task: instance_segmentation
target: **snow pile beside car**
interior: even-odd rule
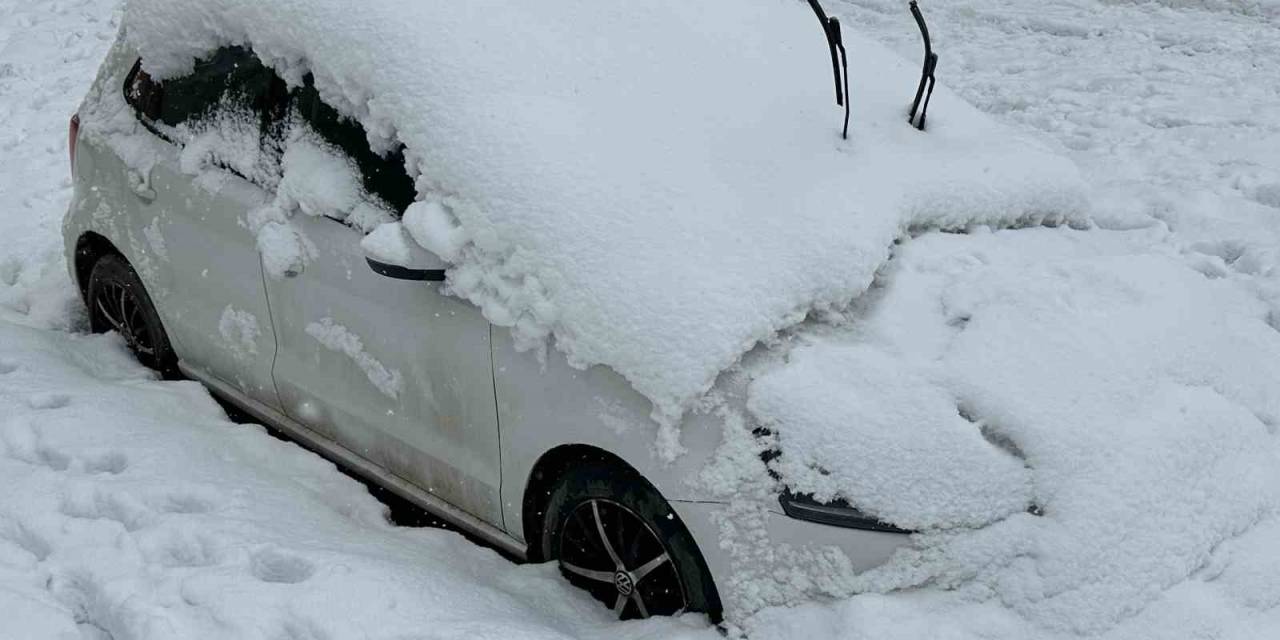
[[[933,234],[905,244],[883,277],[885,285],[847,333],[801,334],[787,364],[763,374],[751,388],[750,408],[777,433],[781,454],[774,467],[791,487],[825,498],[840,497],[892,523],[923,530],[912,550],[846,584],[849,589],[882,591],[927,585],[955,589],[959,600],[1000,604],[1040,630],[1094,634],[1112,629],[1195,576],[1229,592],[1225,602],[1254,602],[1258,612],[1280,604],[1277,552],[1235,556],[1236,537],[1275,528],[1280,502],[1280,393],[1280,327],[1251,280],[1159,248],[1167,232],[1082,232],[1040,229],[963,236]]]
[[[0,483],[5,487],[0,509],[0,638],[19,640],[98,638],[169,640],[185,638],[406,638],[435,633],[447,637],[566,638],[712,636],[699,621],[651,620],[619,635],[608,612],[564,582],[551,567],[519,566],[448,531],[394,527],[386,520],[386,509],[360,485],[314,455],[267,434],[261,427],[233,425],[199,384],[158,382],[135,362],[116,336],[78,336],[18,327],[6,311],[0,314]]]
[[[624,3],[562,0],[532,4],[497,0],[442,2],[371,1],[356,10],[340,0],[131,0],[127,6],[130,39],[155,78],[177,75],[220,46],[247,43],[294,86],[310,71],[325,99],[372,131],[376,149],[403,142],[425,208],[409,218],[411,236],[453,262],[449,290],[478,304],[496,324],[512,327],[525,348],[553,341],[575,365],[609,364],[655,403],[655,415],[670,423],[749,347],[818,308],[843,306],[866,289],[894,241],[910,229],[1029,224],[1080,218],[1084,207],[1075,167],[989,121],[944,89],[935,96],[927,134],[908,127],[906,113],[919,71],[868,40],[848,33],[854,118],[849,141],[840,140],[827,46],[815,17],[804,4],[788,0]]]

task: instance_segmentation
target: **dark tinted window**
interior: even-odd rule
[[[397,213],[402,212],[416,199],[416,188],[413,180],[406,174],[404,148],[400,146],[389,154],[381,155],[371,150],[366,133],[358,122],[344,117],[331,107],[323,102],[314,87],[312,77],[308,75],[304,86],[295,90],[291,101],[299,116],[306,123],[323,139],[346,154],[358,166],[366,192],[380,198],[393,208]]]
[[[151,122],[174,126],[202,119],[218,108],[243,108],[259,116],[264,126],[281,115],[284,107],[286,89],[284,83],[249,51],[241,47],[229,47],[220,50],[208,58],[197,61],[192,72],[185,76],[161,82],[154,81],[141,67],[141,61],[136,65],[126,81],[125,96],[140,116]]]
[[[146,72],[141,69],[141,59],[135,63],[126,81],[125,88],[125,98],[139,116],[147,121],[153,121],[158,120],[160,114],[162,93],[159,83],[155,82]]]
[[[289,108],[319,136],[349,157],[358,168],[366,191],[382,200],[398,212],[403,212],[416,198],[415,182],[406,174],[403,145],[384,156],[371,150],[365,131],[358,122],[344,117],[321,100],[310,74],[305,79],[305,85],[289,93],[284,82],[249,51],[241,47],[227,47],[196,63],[192,72],[186,76],[161,82],[154,81],[137,62],[126,80],[124,91],[127,100],[147,125],[163,136],[156,123],[173,127],[202,120],[218,109],[238,110],[242,108],[260,118],[267,154],[278,155],[288,133],[284,112]]]

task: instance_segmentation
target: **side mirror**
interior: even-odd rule
[[[381,225],[360,243],[365,252],[367,262],[371,269],[378,274],[392,279],[412,281],[441,282],[446,280],[447,265],[437,256],[423,248],[411,239],[399,222]]]

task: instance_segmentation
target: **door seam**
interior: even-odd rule
[[[507,525],[507,511],[505,501],[505,476],[504,453],[501,414],[498,399],[498,394],[496,386],[496,367],[494,353],[494,337],[493,324],[489,321],[489,352],[491,379],[495,416],[495,423],[498,435],[498,445],[497,449],[498,457],[499,485],[499,513],[502,523],[502,528],[510,535],[510,529]]]
[[[260,276],[262,281],[264,299],[266,303],[269,325],[272,331],[272,338],[273,350],[270,371],[270,378],[273,389],[276,393],[276,403],[284,414],[288,413],[284,406],[283,397],[280,391],[275,371],[278,361],[280,347],[279,343],[280,339],[279,334],[276,329],[274,314],[271,303],[265,266],[260,251],[259,253]]]

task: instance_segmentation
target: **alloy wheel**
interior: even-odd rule
[[[679,614],[688,607],[685,590],[670,555],[659,536],[635,513],[619,503],[602,499],[592,499],[580,503],[564,521],[560,537],[559,562],[562,573],[573,583],[585,589],[597,599],[612,607],[614,613],[622,620]]]
[[[141,361],[148,362],[155,359],[157,353],[150,329],[146,323],[146,316],[138,299],[128,288],[119,282],[108,281],[96,288],[91,304],[94,311],[94,329],[102,331],[115,331],[121,335],[128,347]]]

